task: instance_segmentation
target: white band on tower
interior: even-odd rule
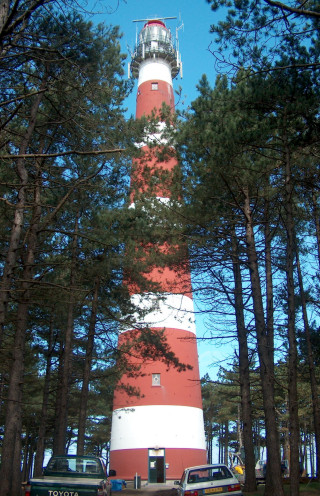
[[[191,332],[196,335],[193,300],[189,297],[183,295],[173,294],[136,294],[131,296],[131,302],[145,313],[142,320],[139,321],[139,315],[135,313],[132,317],[132,322],[134,322],[136,328],[143,327],[180,329]],[[122,331],[131,330],[131,327]]]
[[[138,82],[138,87],[143,83],[147,81],[157,81],[157,80],[166,82],[172,86],[172,82],[171,71],[170,67],[166,61],[156,58],[158,59],[148,59],[142,62],[140,66]]]
[[[115,410],[113,413],[112,424],[112,433],[111,444],[113,450],[135,449],[148,448],[155,446],[164,446],[167,448],[175,448],[196,449],[205,450],[206,448],[203,424],[203,413],[202,409],[188,406],[168,405],[150,405],[146,406],[137,406]]]

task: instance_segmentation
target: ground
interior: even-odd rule
[[[157,487],[147,486],[148,487],[143,487],[140,489],[133,489],[127,488],[122,490],[119,496],[177,496],[177,491],[173,488],[165,489]],[[115,496],[114,492],[113,491],[113,496]]]
[[[141,489],[135,489],[128,487],[122,490],[117,496],[177,496],[176,488],[165,488],[158,485],[148,485],[146,486],[142,485]],[[300,492],[301,496],[320,496],[320,490],[319,486],[312,483],[311,485],[305,485],[301,487]],[[263,496],[264,492],[264,487],[263,485],[259,487],[257,492],[251,493],[244,493],[244,496]],[[289,490],[289,486],[288,485],[285,489],[287,495],[287,490]],[[116,496],[114,491],[112,496]]]

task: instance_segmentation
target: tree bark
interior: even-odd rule
[[[24,211],[26,207],[26,203],[28,180],[28,172],[24,159],[20,158],[17,161],[16,169],[19,180],[19,187],[13,223],[11,231],[9,246],[3,271],[2,280],[0,286],[0,349],[2,344],[3,332],[11,283],[12,274],[16,263],[24,220]],[[28,147],[35,127],[37,115],[41,101],[43,97],[47,82],[46,76],[40,85],[41,92],[35,97],[31,107],[30,116],[27,128],[18,153],[26,153]]]
[[[270,373],[274,374],[274,299],[273,282],[272,275],[271,242],[272,238],[270,230],[270,223],[269,219],[270,211],[268,198],[265,202],[264,215],[264,228],[265,250],[265,262],[266,284],[266,323],[267,335],[268,351],[270,359],[269,361]]]
[[[22,416],[23,387],[25,343],[28,320],[28,312],[30,301],[30,286],[32,282],[35,254],[37,244],[38,230],[41,212],[40,193],[40,186],[37,179],[35,188],[33,216],[32,217],[27,240],[27,250],[20,291],[20,295],[17,311],[17,316],[12,363],[10,373],[3,444],[2,450],[0,478],[2,482],[0,492],[0,496],[10,496],[19,494],[21,486],[21,438]]]
[[[284,492],[282,482],[281,471],[279,439],[277,427],[277,421],[274,400],[274,383],[272,354],[270,352],[265,322],[258,262],[256,250],[252,216],[248,189],[244,187],[244,210],[246,225],[246,240],[248,264],[250,275],[253,303],[253,308],[255,321],[258,351],[260,367],[260,372],[265,418],[267,457],[267,473],[265,493],[266,496],[283,496]]]
[[[38,436],[35,459],[34,466],[34,476],[36,477],[41,475],[42,473],[43,464],[45,448],[45,436],[47,423],[49,395],[51,378],[51,358],[53,350],[53,311],[51,315],[49,331],[48,347],[46,361],[46,370],[43,394],[41,414],[38,432]]]
[[[74,317],[75,297],[74,293],[75,283],[76,261],[77,253],[78,229],[78,223],[80,214],[78,210],[76,215],[75,226],[72,244],[72,250],[70,272],[70,295],[68,305],[67,325],[66,326],[64,340],[64,346],[62,356],[61,380],[57,393],[59,396],[59,407],[58,414],[56,419],[53,452],[54,455],[64,454],[66,451],[67,431],[68,409],[68,400],[70,381],[72,369],[72,344],[74,324]]]
[[[288,324],[288,341],[289,345],[288,352],[288,360],[289,416],[290,446],[290,492],[291,496],[298,496],[299,492],[299,481],[300,477],[299,468],[299,429],[298,406],[297,383],[297,348],[295,328],[295,303],[294,280],[294,223],[292,197],[293,193],[290,150],[286,144],[285,153],[285,197],[284,206],[285,210],[286,246],[286,268],[287,290]],[[285,145],[287,142],[285,132],[283,138]]]
[[[316,233],[317,247],[318,260],[319,270],[320,268],[320,227],[319,216],[316,191],[312,190],[312,210],[313,218],[315,226]]]
[[[316,379],[316,375],[314,357],[311,340],[307,308],[303,284],[303,281],[300,264],[300,259],[296,242],[296,257],[298,278],[300,293],[304,326],[304,329],[307,347],[307,359],[309,370],[311,390],[312,399],[313,415],[315,438],[316,462],[316,477],[319,478],[320,470],[320,409],[318,393],[318,388]]]
[[[100,281],[98,276],[96,276],[94,284],[94,290],[90,320],[85,361],[84,366],[82,386],[80,400],[80,405],[78,425],[77,455],[83,455],[84,453],[87,410],[89,386],[91,368],[94,345],[96,320],[98,304],[98,298]]]
[[[239,253],[235,230],[233,228],[232,239],[232,261],[234,278],[235,292],[235,309],[239,350],[239,375],[241,399],[241,414],[243,425],[243,440],[245,455],[245,482],[244,491],[256,491],[255,463],[252,420],[251,398],[250,387],[250,369],[248,351],[247,334],[245,325],[241,270],[240,265]]]
[[[25,29],[25,27],[36,10],[43,5],[52,1],[53,0],[36,0],[27,4],[25,4],[19,0],[12,3],[7,0],[1,0],[0,7],[0,53],[3,58],[8,51],[14,46],[16,46]],[[8,41],[5,43],[6,38],[10,40],[14,37],[14,43]],[[10,6],[12,7],[10,12]]]
[[[228,454],[229,436],[229,422],[227,421],[225,421],[224,426],[224,451],[223,462],[224,464],[228,464]]]

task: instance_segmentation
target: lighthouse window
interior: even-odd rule
[[[154,90],[158,90],[158,82],[155,82],[151,83],[151,89]]]
[[[152,40],[151,43],[151,50],[153,51],[157,51],[158,47],[158,41],[156,41]]]
[[[158,373],[154,373],[156,374],[152,374],[152,386],[158,386],[162,385],[160,383],[160,374]]]

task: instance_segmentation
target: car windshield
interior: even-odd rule
[[[101,474],[102,469],[99,460],[94,459],[85,457],[57,457],[53,457],[48,464],[46,468],[46,472],[61,472],[71,474],[69,473],[75,472],[85,474]]]
[[[231,473],[226,466],[216,466],[212,467],[206,467],[202,469],[189,470],[188,483],[193,484],[204,482],[227,479],[233,477]]]

